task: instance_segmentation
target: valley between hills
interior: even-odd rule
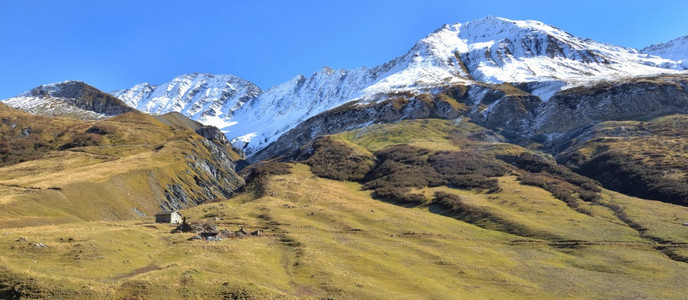
[[[446,25],[419,41],[409,52],[377,67],[352,70],[324,69],[309,77],[300,76],[265,91],[233,75],[185,74],[161,85],[141,84],[109,94],[78,80],[43,85],[0,103],[0,299],[470,299],[582,299],[681,299],[688,291],[684,283],[688,278],[688,75],[685,60],[666,52],[678,46],[671,42],[637,50],[582,39],[540,22],[489,17],[469,22]],[[178,211],[185,218],[182,225],[155,222],[159,211]]]
[[[262,234],[218,241],[188,240],[196,233],[170,233],[175,226],[155,223],[151,216],[119,221],[102,221],[99,215],[82,217],[90,221],[63,220],[64,224],[29,226],[16,223],[0,232],[0,243],[7,248],[1,254],[3,297],[12,295],[30,298],[188,298],[302,298],[321,297],[350,298],[467,298],[516,297],[539,298],[655,297],[680,298],[688,259],[688,231],[682,224],[688,220],[688,209],[682,206],[637,198],[598,188],[593,200],[585,201],[572,189],[573,199],[559,199],[548,189],[525,183],[524,178],[539,176],[550,185],[568,187],[562,178],[582,179],[545,161],[543,171],[527,170],[491,159],[498,157],[523,157],[529,150],[509,144],[483,141],[484,129],[467,121],[410,120],[392,124],[375,125],[366,129],[346,132],[319,140],[311,157],[303,154],[291,162],[269,162],[247,169],[247,185],[234,198],[215,200],[181,211],[190,221],[229,230],[260,230]],[[483,162],[502,173],[473,179],[498,188],[456,188],[463,181],[453,178],[453,183],[413,183],[392,192],[390,198],[382,200],[366,179],[351,181],[351,177],[377,172],[368,157],[386,155],[403,157],[380,178],[394,183],[419,180],[405,177],[423,175],[412,170],[433,153],[464,153],[474,160],[493,158]],[[97,176],[77,176],[72,185],[99,188]],[[81,207],[102,208],[97,195],[83,194]],[[140,170],[121,170],[120,178],[138,178]],[[79,166],[67,169],[62,182],[82,172]],[[31,191],[31,193],[67,193],[68,189]],[[132,190],[118,182],[106,182],[101,185]],[[396,144],[395,154],[380,153]],[[17,218],[29,222],[36,217]],[[472,158],[469,153],[482,153]]]

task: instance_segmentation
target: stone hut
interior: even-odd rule
[[[180,224],[182,221],[182,215],[177,211],[163,211],[156,214],[155,213],[155,217],[156,223],[161,223]]]

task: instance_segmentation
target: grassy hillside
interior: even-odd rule
[[[229,156],[215,152],[221,151],[229,153],[232,149],[223,149],[191,131],[166,125],[149,116],[136,112],[129,113],[105,120],[92,121],[34,116],[0,105],[0,134],[4,142],[0,146],[0,227],[9,227],[58,223],[88,220],[116,220],[154,214],[164,207],[185,207],[216,198],[228,196],[244,182],[234,173]]]
[[[40,225],[0,229],[0,298],[24,297],[31,298],[152,299],[163,298],[281,298],[403,299],[510,298],[681,298],[688,290],[683,283],[688,277],[688,220],[688,210],[681,206],[636,198],[600,188],[598,183],[555,163],[552,157],[502,141],[506,139],[466,120],[406,120],[322,137],[303,147],[286,162],[268,161],[244,169],[247,186],[236,196],[181,210],[192,224],[229,230],[261,231],[260,235],[212,241],[189,240],[196,233],[172,233],[174,226],[153,223],[152,216],[120,221],[58,222],[103,219],[103,211],[117,212],[128,201],[145,204],[149,194],[162,193],[161,178],[175,178],[189,189],[188,161],[179,157],[203,156],[203,139],[180,128],[125,115],[106,122],[123,133],[114,136],[129,143],[95,145],[48,151],[37,159],[0,168],[0,182],[6,190],[0,203],[6,224],[14,226]],[[97,188],[112,196],[99,196]],[[38,172],[43,166],[52,172]],[[145,129],[152,134],[137,135]]]
[[[672,115],[653,119],[646,121],[618,121],[601,123],[582,135],[570,149],[559,155],[562,161],[582,174],[598,180],[611,189],[635,196],[688,206],[688,184],[686,180],[688,173],[688,147],[688,115]]]
[[[307,165],[297,164],[285,175],[271,175],[265,183],[266,196],[260,197],[249,191],[231,200],[203,205],[182,212],[193,221],[214,222],[219,228],[263,230],[263,235],[215,242],[186,240],[192,233],[170,234],[171,226],[151,223],[150,218],[129,221],[80,223],[3,230],[0,241],[4,248],[0,255],[0,295],[67,298],[86,297],[102,299],[181,297],[228,298],[422,298],[584,298],[615,297],[680,298],[686,291],[682,282],[688,279],[685,263],[674,261],[603,208],[591,216],[576,212],[539,188],[521,185],[512,177],[500,178],[504,191],[493,194],[438,188],[466,199],[466,204],[480,208],[504,219],[517,221],[530,231],[547,233],[541,238],[530,238],[482,228],[447,216],[430,206],[409,208],[373,199],[358,183],[329,180],[313,176]],[[673,214],[688,220],[688,213],[668,204],[656,208],[655,222],[672,222]],[[643,208],[635,206],[643,200],[625,198],[621,200],[632,216]],[[664,234],[669,238],[684,239],[667,229]],[[566,240],[554,241],[543,238],[555,234]],[[604,198],[618,195],[604,190]],[[662,227],[647,222],[648,227]]]

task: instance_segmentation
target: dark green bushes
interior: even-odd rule
[[[88,133],[79,134],[74,137],[73,140],[59,147],[58,150],[66,150],[77,147],[96,146],[101,144],[103,140],[103,136],[99,134],[94,133],[90,133],[86,132]]]
[[[685,178],[681,179],[673,178],[666,178],[664,168],[660,165],[654,165],[639,159],[634,159],[631,155],[616,151],[607,151],[580,165],[578,171],[582,174],[598,180],[606,187],[633,196],[687,206],[688,204],[688,182]]]
[[[580,206],[579,199],[588,202],[596,202],[600,200],[600,197],[598,193],[593,191],[587,190],[582,187],[574,185],[562,179],[547,173],[531,173],[527,172],[521,175],[521,184],[539,187],[551,193],[556,198],[566,203],[570,207],[579,212],[589,214],[589,212]]]
[[[462,151],[444,151],[433,153],[426,149],[407,145],[393,145],[385,148],[375,153],[379,163],[368,173],[365,179],[364,189],[373,189],[376,197],[392,202],[415,203],[428,201],[418,194],[408,195],[411,187],[419,188],[449,185],[455,188],[468,189],[478,189],[496,192],[501,190],[497,179],[488,177],[504,176],[508,169],[502,162],[486,158],[474,152]]]
[[[271,175],[283,175],[291,173],[291,165],[288,163],[271,160],[245,168],[239,173],[244,177],[246,184],[242,189],[249,190],[253,190],[258,197],[265,196],[268,182],[268,177]]]
[[[395,203],[412,204],[420,204],[427,201],[422,195],[410,194],[409,193],[411,187],[420,188],[431,186],[437,186],[446,184],[446,182],[442,177],[427,161],[427,156],[430,152],[426,149],[405,145],[393,145],[385,148],[375,153],[375,156],[379,159],[377,165],[369,172],[365,178],[364,189],[370,189],[374,190],[374,196],[381,199]]]
[[[451,175],[446,177],[450,185],[454,187],[468,189],[479,189],[486,190],[490,193],[498,192],[502,190],[500,189],[497,178],[488,178],[480,174],[469,174],[465,175]]]
[[[289,174],[291,169],[291,165],[287,163],[273,160],[251,166],[242,170],[242,174],[247,182],[253,180],[257,178],[264,177],[270,175],[282,175]]]
[[[448,151],[442,151],[434,154],[428,158],[428,162],[442,175],[454,175],[477,174],[487,177],[493,177],[504,176],[508,170],[504,164],[495,160],[486,159],[477,153],[465,151],[456,151],[452,152]]]
[[[90,133],[99,135],[103,135],[112,134],[116,131],[114,127],[115,126],[111,126],[103,124],[97,124],[88,128],[85,133]]]
[[[326,136],[313,143],[306,155],[302,153],[296,156],[302,161],[310,166],[313,173],[321,177],[340,180],[362,181],[364,189],[374,190],[373,195],[378,198],[390,202],[408,204],[419,204],[429,201],[425,197],[419,194],[410,194],[411,188],[435,187],[445,185],[463,189],[479,189],[494,192],[500,191],[497,179],[489,177],[504,176],[509,169],[503,162],[486,158],[477,153],[466,151],[442,151],[434,153],[427,149],[404,144],[388,146],[374,153],[376,161],[369,157],[356,155],[353,148]]]
[[[453,213],[458,214],[473,214],[478,210],[465,204],[462,199],[459,195],[452,194],[444,192],[435,192],[433,202],[437,204]]]
[[[410,189],[406,187],[399,187],[391,185],[385,185],[374,189],[373,196],[383,200],[400,204],[419,205],[425,203],[428,199],[423,196],[424,195],[409,193]]]
[[[338,180],[357,181],[363,179],[375,163],[371,157],[362,155],[357,155],[354,150],[342,142],[336,141],[329,137],[324,137],[314,142],[312,148],[312,154],[303,162],[310,166],[313,173],[320,177]]]
[[[364,184],[362,188],[372,190],[375,197],[391,202],[409,204],[420,204],[429,201],[423,195],[410,193],[411,188],[422,188],[446,185],[461,189],[477,189],[492,193],[501,191],[497,177],[506,175],[510,170],[505,161],[525,171],[521,177],[522,184],[537,186],[548,191],[574,209],[585,212],[580,206],[579,201],[595,202],[599,200],[599,187],[596,181],[573,172],[564,166],[560,166],[541,157],[528,153],[496,159],[484,156],[474,151],[443,151],[433,152],[427,149],[404,144],[388,146],[374,153],[376,160],[373,164],[372,158],[355,154],[354,149],[342,142],[336,141],[329,137],[318,139],[310,148],[307,158],[300,160],[312,167],[312,171],[319,176],[332,179],[358,181]]]
[[[601,189],[596,181],[587,177],[578,174],[565,167],[550,161],[540,156],[524,152],[519,155],[505,156],[500,157],[500,159],[515,166],[524,171],[521,176],[521,184],[539,187],[548,191],[556,198],[563,201],[570,207],[582,213],[588,214],[588,211],[580,207],[579,199],[588,202],[597,202],[600,198],[599,193]]]
[[[48,142],[34,136],[27,136],[4,141],[0,145],[0,164],[4,165],[33,160],[39,158],[55,147]]]
[[[596,192],[600,192],[600,189],[596,181],[584,176],[582,176],[572,171],[568,168],[549,161],[542,157],[529,153],[525,152],[517,156],[503,156],[499,158],[504,161],[531,173],[547,173],[586,190]]]

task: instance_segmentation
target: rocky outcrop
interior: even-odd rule
[[[530,95],[520,95],[516,96],[510,95],[505,95],[497,100],[488,107],[484,112],[471,115],[475,122],[480,124],[488,128],[501,128],[509,130],[519,130],[528,124],[536,115],[536,109],[542,105],[542,101],[538,97]]]
[[[167,185],[164,190],[165,201],[160,204],[160,209],[169,210],[185,208],[220,198],[228,198],[233,196],[237,190],[244,185],[244,179],[235,172],[236,166],[235,162],[227,155],[227,151],[214,142],[207,139],[199,139],[190,145],[191,152],[186,155],[187,169],[180,173],[176,174],[176,183]]]
[[[235,147],[231,143],[220,129],[214,126],[203,125],[178,112],[173,112],[162,115],[157,115],[153,117],[163,123],[174,128],[193,131],[197,134],[217,144],[222,151],[227,155],[236,159],[242,159],[244,155],[243,151]]]
[[[536,117],[521,130],[521,134],[533,137],[548,135],[563,135],[569,132],[604,121],[637,119],[676,113],[688,113],[688,75],[682,76],[665,76],[644,78],[613,82],[603,82],[590,87],[577,87],[558,93],[536,111]]]
[[[37,87],[28,92],[31,96],[38,97],[47,97],[58,98],[68,104],[92,112],[109,115],[117,115],[135,110],[128,106],[121,100],[107,93],[101,91],[83,82],[75,81],[68,81],[57,84]]]
[[[214,140],[224,144],[229,144],[229,142],[224,134],[221,130],[216,127],[212,126],[204,126],[195,130],[196,133],[210,140]]]

